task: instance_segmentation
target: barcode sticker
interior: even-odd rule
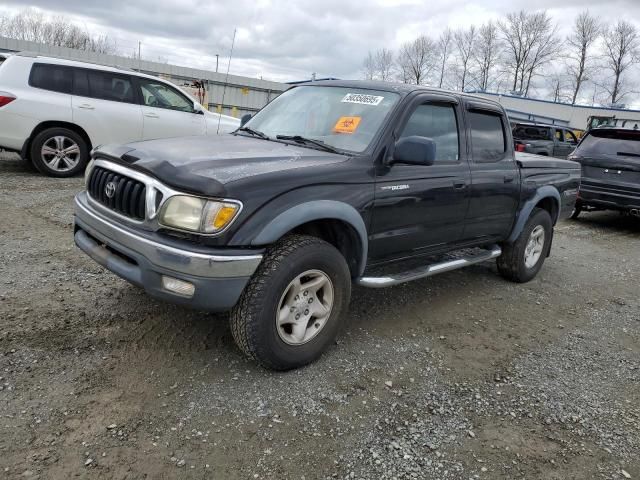
[[[348,93],[340,102],[347,103],[351,103],[369,105],[375,106],[379,105],[384,98],[383,96],[378,96],[362,94]]]

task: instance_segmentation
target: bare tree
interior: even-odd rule
[[[440,70],[438,86],[439,88],[443,87],[444,78],[446,70],[449,57],[451,54],[452,47],[453,33],[451,29],[448,26],[442,33],[439,38],[437,44],[437,48],[440,58]]]
[[[570,76],[573,90],[571,102],[572,104],[576,103],[581,88],[585,82],[590,80],[593,66],[593,58],[590,54],[590,50],[598,40],[601,33],[601,27],[600,22],[587,11],[584,11],[576,18],[571,35],[567,36],[567,43],[571,50],[568,55],[567,69]]]
[[[606,30],[604,34],[604,48],[605,66],[613,75],[611,85],[602,85],[609,94],[612,104],[618,103],[622,99],[630,92],[626,89],[624,75],[628,69],[640,60],[640,40],[637,29],[631,24],[623,20],[619,20],[616,24]]]
[[[63,17],[47,17],[41,12],[31,9],[26,9],[12,16],[6,15],[0,17],[0,35],[19,40],[31,41],[48,45],[65,47],[102,53],[115,53],[117,49],[114,42],[110,41],[106,35],[92,35],[78,26],[71,23]]]
[[[561,47],[561,43],[557,37],[556,28],[546,12],[530,13],[523,11],[508,14],[505,20],[497,23],[506,47],[504,59],[505,65],[509,71],[513,81],[512,85],[513,91],[527,95],[530,89],[532,80],[540,71],[543,66],[551,61]]]
[[[374,55],[371,51],[369,51],[363,63],[363,74],[364,80],[372,80],[375,78],[376,70],[375,64]]]
[[[476,27],[473,25],[466,30],[459,30],[454,33],[454,41],[457,49],[458,65],[458,87],[460,91],[464,91],[467,85],[468,78],[470,74],[470,69],[472,65],[472,57],[474,52],[476,37]]]
[[[435,55],[436,47],[434,41],[425,36],[421,36],[411,42],[408,42],[402,45],[399,52],[398,61],[400,78],[404,83],[421,84],[425,83],[429,74],[431,73],[435,65]]]
[[[491,82],[491,76],[499,58],[501,46],[498,29],[497,25],[491,21],[482,25],[479,30],[476,44],[473,55],[473,59],[477,69],[478,75],[477,82],[480,90],[487,90]]]
[[[540,70],[547,64],[554,60],[562,48],[562,42],[557,35],[557,29],[552,20],[545,12],[542,12],[531,15],[530,31],[534,39],[531,51],[526,63],[524,73],[526,80],[524,91],[524,95],[528,97],[533,77],[539,74]]]
[[[391,81],[392,79],[394,67],[394,56],[392,51],[385,48],[383,48],[374,52],[369,51],[364,63],[364,75],[365,79],[370,80]]]

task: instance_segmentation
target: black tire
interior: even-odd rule
[[[84,171],[89,160],[89,147],[83,137],[77,133],[69,129],[61,127],[52,127],[44,130],[36,135],[31,144],[30,151],[30,157],[31,161],[37,170],[43,174],[54,177],[62,178],[74,176]],[[69,165],[64,159],[59,162],[60,169],[53,168],[46,160],[47,157],[43,156],[42,151],[44,144],[55,143],[55,139],[60,137],[65,137],[65,145],[71,146],[73,141],[78,146],[77,163],[71,168],[64,169],[62,168]]]
[[[497,265],[499,273],[505,278],[514,282],[523,283],[530,281],[537,275],[549,253],[553,231],[553,227],[551,218],[548,212],[542,209],[536,208],[533,211],[521,233],[514,243],[502,245],[503,253],[497,260]],[[542,251],[536,263],[532,267],[527,267],[525,260],[525,251],[533,230],[540,225],[544,230],[544,242]]]
[[[572,219],[577,219],[583,210],[582,207],[582,205],[578,203],[576,203],[570,217]]]
[[[235,341],[240,349],[248,356],[263,366],[275,370],[287,370],[299,367],[316,360],[329,345],[333,343],[341,325],[340,318],[347,308],[350,300],[351,288],[351,278],[349,269],[343,255],[332,245],[318,238],[304,235],[289,235],[268,249],[262,262],[252,277],[230,315],[231,330]],[[282,340],[276,324],[276,312],[283,296],[291,281],[308,270],[319,270],[328,276],[333,287],[333,307],[322,329],[306,343],[298,345],[291,345]]]

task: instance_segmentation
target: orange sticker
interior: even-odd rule
[[[333,131],[337,133],[344,133],[351,134],[355,132],[362,118],[358,116],[344,116],[339,118],[339,119],[335,125]]]

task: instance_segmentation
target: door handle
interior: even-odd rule
[[[144,116],[150,118],[159,118],[159,115],[158,115],[154,113],[145,113]]]
[[[504,183],[510,183],[514,181],[515,179],[515,175],[505,175],[504,178]]]
[[[454,189],[464,189],[467,187],[467,183],[464,181],[454,181],[453,184]]]
[[[85,109],[90,110],[92,110],[96,108],[89,104],[79,104],[77,108]]]

